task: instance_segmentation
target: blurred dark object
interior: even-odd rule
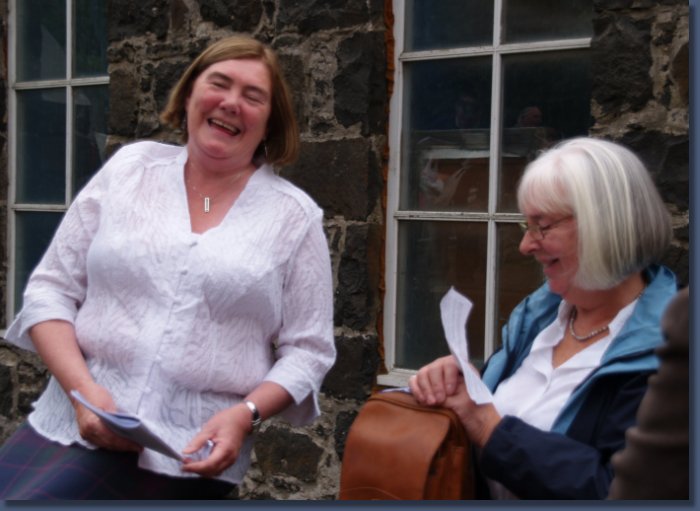
[[[655,350],[661,361],[658,373],[649,378],[649,386],[637,412],[637,424],[626,432],[626,447],[612,457],[615,474],[610,490],[609,499],[653,499],[657,500],[680,499],[689,499],[689,288],[686,287],[677,294],[669,304],[662,319],[662,329],[667,342]]]

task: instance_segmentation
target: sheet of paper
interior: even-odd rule
[[[464,375],[467,389],[472,399],[478,404],[492,403],[494,397],[481,379],[478,373],[469,363],[468,339],[466,333],[466,324],[472,308],[471,301],[451,287],[440,302],[441,320],[450,351],[457,360]]]

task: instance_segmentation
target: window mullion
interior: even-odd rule
[[[16,218],[15,211],[16,181],[16,150],[17,136],[16,129],[7,129],[8,144],[7,148],[8,154],[8,176],[9,180],[7,192],[7,214],[8,218],[7,233],[7,248],[8,268],[6,272],[6,290],[15,290],[15,279],[16,257],[14,248],[16,235],[15,230]],[[10,15],[8,21],[8,69],[9,89],[8,112],[8,126],[17,126],[16,104],[17,100],[15,84],[16,80],[16,0],[10,0],[9,7]],[[15,307],[13,292],[5,292],[6,307],[5,312],[5,318],[11,318]]]
[[[66,5],[66,77],[68,82],[66,86],[66,141],[65,176],[65,205],[68,206],[72,199],[72,195],[73,151],[73,115],[74,110],[73,105],[73,87],[71,84],[73,77],[73,55],[74,49],[73,25],[74,15],[73,0],[67,0]]]

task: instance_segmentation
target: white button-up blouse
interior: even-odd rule
[[[151,428],[178,450],[183,449],[213,414],[238,402],[263,381],[275,382],[287,390],[295,401],[282,415],[294,425],[310,423],[319,413],[317,396],[322,380],[335,360],[332,311],[333,296],[329,252],[322,226],[322,211],[304,192],[275,174],[266,164],[256,170],[220,225],[201,234],[191,232],[183,170],[187,157],[186,148],[152,142],[139,142],[121,148],[81,191],[67,212],[49,248],[27,284],[23,308],[8,329],[6,340],[34,351],[27,329],[44,320],[57,319],[74,323],[79,344],[95,381],[110,390],[119,408],[138,414]],[[66,445],[75,442],[89,446],[79,435],[73,407],[53,377],[28,418],[39,434]],[[175,461],[147,448],[140,456],[139,466],[161,473],[187,477]],[[234,483],[240,482],[249,465],[252,438],[246,439],[238,461],[219,478]]]

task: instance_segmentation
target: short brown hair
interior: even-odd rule
[[[289,88],[283,75],[275,52],[265,44],[249,36],[237,34],[217,41],[205,49],[187,68],[171,92],[167,103],[160,116],[162,122],[174,129],[181,128],[186,117],[185,105],[195,81],[205,69],[218,62],[233,59],[256,59],[264,63],[270,73],[271,85],[271,107],[266,140],[256,152],[256,157],[264,157],[267,162],[273,165],[283,165],[292,163],[298,156],[300,143],[297,123],[295,117]],[[187,142],[187,131],[183,139]]]

